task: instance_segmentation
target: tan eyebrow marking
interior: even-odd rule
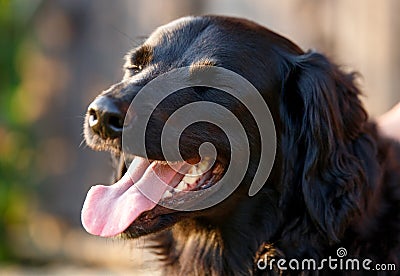
[[[125,57],[126,62],[124,67],[129,69],[136,68],[141,68],[149,64],[151,61],[153,57],[153,48],[147,45],[143,45],[138,48],[135,49],[127,54]]]

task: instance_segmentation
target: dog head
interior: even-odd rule
[[[182,18],[159,28],[141,45],[126,55],[125,72],[123,79],[99,95],[89,107],[85,124],[85,137],[88,145],[94,149],[110,151],[118,164],[115,179],[117,183],[110,187],[100,186],[90,191],[84,205],[82,217],[85,228],[91,233],[104,236],[111,236],[124,232],[134,237],[162,230],[186,218],[199,218],[219,223],[234,210],[244,208],[244,202],[262,200],[267,207],[266,213],[275,218],[284,213],[286,206],[301,206],[318,228],[335,239],[342,229],[334,225],[339,221],[343,222],[357,209],[354,198],[357,194],[352,173],[360,171],[359,165],[348,152],[347,143],[359,135],[361,123],[367,119],[358,99],[358,91],[353,84],[352,78],[342,73],[323,56],[315,53],[305,53],[295,44],[275,33],[250,21],[228,17],[205,16]],[[176,110],[195,102],[213,102],[229,110],[238,120],[246,132],[250,156],[245,175],[237,188],[227,199],[208,209],[188,212],[178,211],[161,206],[163,201],[186,201],[185,192],[206,190],[216,185],[224,175],[232,162],[240,164],[241,160],[232,160],[232,142],[220,126],[202,121],[191,124],[180,134],[178,146],[182,159],[194,166],[185,170],[196,170],[198,174],[190,179],[170,168],[166,161],[172,161],[181,170],[183,165],[175,160],[166,160],[162,147],[162,132],[166,123]],[[241,101],[219,89],[201,85],[183,88],[168,96],[156,106],[142,101],[129,113],[131,103],[145,86],[158,77],[179,68],[187,68],[188,75],[203,71],[211,67],[220,67],[232,71],[248,80],[258,91],[271,112],[275,124],[278,146],[275,163],[270,176],[259,194],[252,198],[248,196],[249,185],[259,166],[261,155],[262,141],[257,123],[249,110]],[[147,122],[144,138],[146,156],[141,152],[127,151],[122,144],[123,129],[134,126],[148,109],[153,110]],[[217,154],[211,166],[199,153],[199,148],[207,142],[213,145]],[[171,187],[178,187],[183,193],[168,194],[165,189],[155,188],[160,178]],[[140,185],[155,193],[153,200],[149,200],[137,190]],[[257,96],[247,91],[240,91],[245,97],[252,98]],[[128,167],[133,170],[127,175]]]

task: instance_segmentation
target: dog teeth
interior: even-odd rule
[[[197,187],[201,187],[203,189],[207,188],[211,185],[212,181],[208,181],[208,178],[212,172],[210,170],[210,162],[208,159],[204,159],[201,163],[191,166],[183,178],[176,187],[166,191],[161,198],[164,200],[170,198],[180,192],[185,191],[191,190]]]
[[[197,180],[200,176],[197,176],[193,175],[195,176],[186,175],[183,179],[184,182],[189,185],[193,185]]]
[[[186,189],[187,188],[187,184],[183,181],[181,181],[178,186],[177,186],[174,188],[180,191],[182,191]]]
[[[174,195],[170,192],[172,191],[167,190],[166,193],[165,191],[162,197],[162,199],[165,199],[173,196]]]
[[[209,161],[207,157],[204,161],[200,162],[197,166],[197,170],[198,174],[199,172],[201,173],[205,173],[209,168],[210,161]]]
[[[194,165],[195,166],[191,166],[186,175],[187,176],[196,176],[198,174],[197,171],[197,167]]]

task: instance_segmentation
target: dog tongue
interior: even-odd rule
[[[135,157],[127,172],[118,182],[110,186],[98,185],[91,188],[88,192],[82,209],[81,218],[83,226],[90,234],[106,237],[114,236],[121,233],[128,228],[131,223],[143,212],[153,209],[157,204],[168,187],[169,183],[171,186],[177,172],[166,164],[162,164],[155,162],[149,164],[149,160],[139,157]],[[140,191],[145,191],[146,196]]]

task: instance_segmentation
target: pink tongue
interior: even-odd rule
[[[127,172],[118,182],[110,186],[98,185],[91,188],[88,192],[82,209],[81,220],[84,228],[91,234],[106,237],[114,236],[121,233],[143,212],[153,209],[160,200],[163,194],[167,189],[169,184],[177,173],[167,165],[154,162],[149,165],[148,160],[140,157],[135,157]],[[145,191],[146,196],[140,191]]]

